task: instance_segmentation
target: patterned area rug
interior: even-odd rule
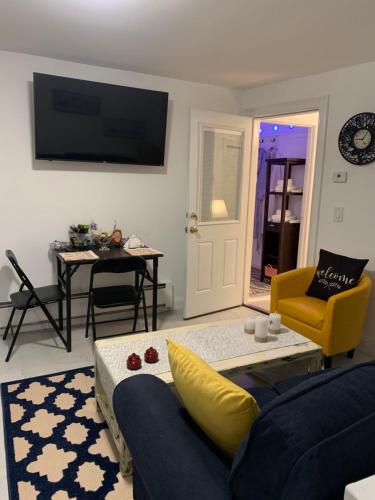
[[[107,426],[101,413],[97,410],[94,395],[94,369],[89,367],[47,376],[42,376],[1,385],[8,476],[9,496],[11,500],[73,500],[88,499],[127,500],[132,498],[131,481],[125,479],[120,475],[117,454]]]
[[[250,294],[266,294],[270,293],[271,288],[270,283],[266,281],[264,282],[260,281],[260,270],[253,268],[251,269],[250,288]]]
[[[269,294],[271,289],[270,284],[256,280],[251,279],[250,284],[250,290],[251,294]]]

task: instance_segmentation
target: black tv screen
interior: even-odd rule
[[[35,155],[37,159],[105,162],[144,165],[164,165],[164,158],[168,97],[168,93],[49,75],[33,73],[34,93],[35,141]]]

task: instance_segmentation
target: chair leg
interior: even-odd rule
[[[67,343],[63,336],[62,336],[58,326],[56,323],[56,322],[45,305],[43,304],[40,305],[40,306],[50,323],[53,327],[57,334],[59,336],[63,343],[65,347],[67,347]]]
[[[27,309],[24,309],[22,312],[21,317],[20,319],[15,333],[5,361],[8,362],[10,358],[12,352],[16,341],[20,331],[23,321],[27,311]]]
[[[86,325],[85,338],[88,338],[89,334],[90,316],[91,299],[91,295],[89,295],[88,302],[87,312],[86,319]]]
[[[133,332],[135,332],[138,318],[139,306],[140,301],[139,301],[135,304],[134,311],[134,317],[133,328]]]
[[[7,337],[9,330],[11,326],[12,321],[16,310],[17,309],[13,308],[11,314],[5,331],[3,336],[3,340],[5,340]]]
[[[347,358],[352,359],[353,359],[355,351],[355,349],[351,349],[353,350],[349,350],[347,353]]]
[[[92,300],[91,303],[91,316],[92,320],[91,321],[92,325],[93,337],[93,342],[97,341],[96,340],[96,328],[95,317],[94,304]]]
[[[145,295],[144,290],[142,290],[142,295],[143,307],[144,315],[145,331],[147,332],[149,331],[148,328],[147,309],[146,308]]]
[[[58,326],[60,331],[63,331],[64,327],[63,316],[63,301],[61,300],[59,301],[58,302]]]
[[[332,367],[332,356],[324,356],[324,369],[328,369]]]

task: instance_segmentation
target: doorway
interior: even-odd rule
[[[268,312],[270,307],[270,283],[273,275],[307,265],[308,242],[319,118],[319,111],[254,118],[251,166],[251,180],[249,198],[249,211],[244,292],[244,303],[253,308]]]

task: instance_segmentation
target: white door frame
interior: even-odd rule
[[[316,141],[316,150],[314,176],[311,200],[310,219],[307,250],[306,255],[306,263],[311,265],[315,263],[317,258],[317,251],[318,229],[324,164],[325,146],[329,100],[329,96],[322,96],[320,97],[303,100],[279,103],[244,110],[242,113],[254,119],[268,118],[279,115],[284,115],[315,111],[319,111],[319,123]],[[251,271],[251,265],[253,238],[253,228],[256,190],[258,152],[254,143],[255,127],[253,131],[251,150],[251,159],[248,198],[248,208],[247,235],[245,259],[245,275],[243,293],[243,302],[247,303],[249,296],[249,282]]]

